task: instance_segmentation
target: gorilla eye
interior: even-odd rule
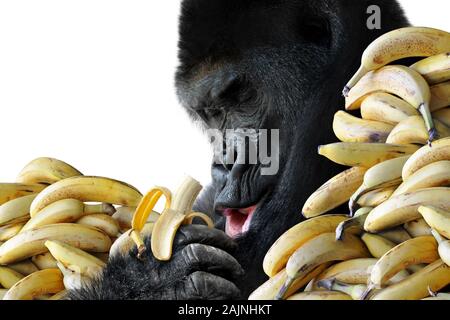
[[[329,24],[325,19],[315,18],[303,18],[298,29],[301,37],[306,41],[312,43],[320,45],[329,45],[331,41],[331,34]]]

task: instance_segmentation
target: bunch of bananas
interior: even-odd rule
[[[210,219],[199,213],[191,213],[192,204],[202,188],[198,182],[188,176],[174,196],[173,202],[170,191],[162,187],[155,188],[144,197],[137,189],[123,182],[107,178],[86,176],[73,167],[62,161],[50,158],[38,158],[27,165],[18,176],[16,183],[0,183],[0,299],[11,300],[28,299],[45,299],[56,300],[65,298],[66,290],[78,288],[100,274],[111,256],[128,253],[133,248],[135,241],[140,240],[139,254],[143,254],[144,249],[141,237],[154,234],[152,238],[152,249],[157,257],[163,260],[169,260],[171,255],[173,239],[178,228],[184,223],[192,223],[193,218],[200,217],[212,226]],[[160,214],[152,210],[163,193],[166,197],[166,209]]]
[[[324,184],[304,203],[303,214],[308,220],[295,226],[279,238],[266,255],[263,266],[270,279],[253,293],[249,299],[329,300],[364,299],[385,300],[450,299],[450,294],[438,293],[450,284],[450,234],[450,34],[436,29],[409,27],[387,33],[372,43],[365,51],[360,69],[344,89],[346,111],[337,111],[332,128],[340,142],[319,147],[319,153],[338,164],[351,167]],[[410,67],[390,64],[403,58],[425,57]],[[331,215],[330,212],[349,202],[349,215]],[[353,111],[360,109],[360,117]]]

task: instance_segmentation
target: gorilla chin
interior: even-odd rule
[[[391,30],[409,25],[396,0],[183,0],[180,19],[179,66],[176,75],[176,87],[180,102],[191,118],[205,130],[218,130],[224,135],[228,129],[279,130],[279,169],[276,175],[262,175],[263,163],[232,164],[214,161],[212,168],[212,183],[204,191],[196,204],[196,210],[210,214],[216,223],[217,229],[211,230],[201,226],[182,227],[175,240],[173,260],[162,263],[148,254],[144,262],[136,259],[136,248],[124,257],[115,257],[108,264],[102,276],[81,290],[72,290],[68,296],[73,299],[244,299],[267,279],[262,269],[262,262],[266,252],[281,234],[302,220],[301,209],[308,196],[325,181],[343,169],[317,156],[317,146],[335,140],[331,126],[333,116],[344,104],[341,92],[346,82],[358,68],[362,52],[374,39]],[[369,30],[367,8],[372,5],[379,5],[382,14],[380,30]],[[227,148],[224,156],[240,159],[245,158],[241,148]]]

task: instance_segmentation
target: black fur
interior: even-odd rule
[[[202,121],[203,128],[250,128],[280,129],[280,170],[277,176],[260,176],[260,165],[237,166],[213,165],[213,183],[203,194],[196,208],[213,215],[219,227],[223,228],[223,219],[215,210],[220,207],[244,208],[262,201],[255,215],[249,232],[236,240],[237,248],[231,252],[245,271],[245,276],[233,283],[240,289],[240,296],[230,284],[234,278],[220,272],[220,267],[206,269],[198,263],[193,265],[176,258],[170,263],[160,263],[151,258],[145,264],[136,260],[133,253],[125,258],[117,258],[108,264],[103,278],[93,283],[91,287],[72,293],[72,298],[87,299],[135,299],[244,298],[267,279],[262,270],[263,257],[275,240],[286,230],[301,220],[301,208],[308,196],[327,179],[342,170],[317,155],[317,146],[335,141],[331,127],[334,112],[343,107],[342,88],[358,67],[363,50],[374,39],[387,31],[407,25],[407,20],[398,4],[390,0],[183,0],[180,20],[179,67],[176,78],[178,94],[181,102],[193,119]],[[382,10],[382,30],[367,30],[367,6],[378,4]],[[198,279],[202,285],[193,286],[189,274],[202,271]],[[177,254],[183,256],[183,244],[176,247]],[[217,233],[207,233],[205,238],[216,239]],[[223,250],[223,264],[231,262]],[[211,281],[211,272],[222,277]],[[199,255],[200,259],[208,261],[208,256]]]

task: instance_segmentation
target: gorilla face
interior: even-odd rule
[[[317,156],[317,146],[335,141],[331,128],[333,114],[344,105],[341,90],[358,66],[362,52],[371,41],[383,33],[408,23],[395,1],[308,0],[185,0],[182,5],[179,50],[180,65],[176,77],[177,93],[182,104],[194,120],[201,121],[204,128],[227,129],[280,129],[280,159],[278,175],[261,176],[261,164],[230,165],[214,164],[212,170],[213,183],[198,204],[199,209],[215,214],[219,225],[224,227],[228,235],[237,239],[239,246],[238,259],[246,270],[259,267],[259,274],[264,253],[280,234],[301,219],[301,208],[306,199],[316,188],[340,169]],[[382,30],[369,30],[366,25],[368,17],[367,7],[374,2],[382,9]]]

